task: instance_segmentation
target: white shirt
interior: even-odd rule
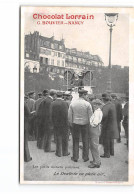
[[[96,127],[100,124],[102,120],[103,114],[100,108],[97,109],[97,111],[96,109],[90,119],[90,123],[92,127]]]

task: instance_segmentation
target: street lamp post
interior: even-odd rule
[[[112,39],[112,35],[113,25],[114,27],[118,18],[118,13],[105,13],[105,18],[107,25],[110,27],[109,31],[110,29],[110,38],[109,53],[109,67],[108,65],[109,71],[107,72],[109,72],[107,84],[107,92],[110,93],[112,92],[111,81],[111,67],[112,69],[111,64],[111,49]]]
[[[35,65],[33,69],[34,77],[34,92],[35,90],[35,85],[36,79],[35,75],[37,72],[37,67]]]

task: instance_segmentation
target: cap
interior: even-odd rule
[[[43,95],[47,95],[49,92],[49,90],[48,89],[44,89],[43,91]]]
[[[64,95],[69,96],[71,95],[70,91],[65,91]]]
[[[36,92],[32,91],[28,93],[28,95],[32,95]]]
[[[41,96],[43,94],[40,92],[39,91],[38,96]]]
[[[100,99],[96,99],[91,102],[94,104],[103,105],[103,103]]]
[[[77,92],[80,94],[87,94],[89,92],[86,90],[82,89]]]
[[[28,99],[28,95],[26,93],[24,97],[24,98]]]
[[[102,99],[109,100],[110,100],[110,95],[106,93],[105,93],[103,94],[102,95]]]
[[[54,89],[50,89],[49,94],[50,92],[51,97],[52,96],[56,94],[56,90]]]
[[[63,93],[62,91],[57,91],[57,93],[56,93],[58,97],[60,97],[64,94]]]
[[[113,98],[117,97],[117,95],[113,93],[114,94],[111,94],[112,99]]]

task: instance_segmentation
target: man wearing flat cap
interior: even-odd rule
[[[52,122],[54,127],[54,132],[56,136],[56,151],[55,155],[59,157],[63,156],[67,156],[69,155],[68,150],[68,107],[67,102],[65,102],[62,98],[63,93],[59,91],[58,93],[57,91],[57,98],[56,100],[52,102],[51,107]]]
[[[116,110],[115,106],[110,100],[110,95],[106,93],[102,94],[102,99],[104,103],[104,105],[102,109],[103,114],[102,123],[101,121],[102,126],[100,140],[101,144],[103,144],[104,150],[104,154],[100,156],[103,158],[110,158],[110,156],[114,156],[114,139],[118,139],[119,138],[119,134],[118,129],[116,115]]]
[[[77,162],[79,157],[79,145],[80,133],[82,137],[83,148],[83,152],[82,157],[84,161],[85,162],[89,160],[89,130],[90,118],[93,112],[92,113],[92,108],[90,103],[85,100],[87,95],[87,91],[83,89],[81,90],[79,90],[79,98],[75,101],[72,102],[69,107],[68,116],[69,122],[72,127],[73,146],[73,155],[71,159],[72,160],[75,162]]]
[[[117,122],[119,134],[119,139],[117,141],[119,144],[121,141],[121,135],[120,137],[121,129],[121,121],[123,118],[122,110],[122,106],[118,99],[117,98],[116,94],[111,94],[113,104],[114,102],[116,109]]]

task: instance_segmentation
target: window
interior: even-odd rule
[[[57,60],[57,65],[60,66],[60,60]]]
[[[54,46],[55,49],[58,49],[58,44],[55,43]]]
[[[50,59],[48,57],[48,65],[50,65]]]
[[[72,60],[72,58],[73,57],[69,56],[69,60]]]
[[[51,55],[51,51],[47,49],[46,48],[45,54],[47,55]]]
[[[57,69],[57,73],[60,73],[60,71],[61,70]]]
[[[51,43],[51,48],[54,49],[54,45],[55,44]]]
[[[57,52],[54,52],[54,56],[57,56]]]
[[[52,55],[54,58],[55,53],[56,52],[52,51]]]
[[[77,62],[77,58],[75,57],[73,57],[73,61],[76,62]]]
[[[58,51],[58,57],[60,57],[60,53]]]
[[[49,41],[44,41],[43,44],[45,46],[49,46]]]
[[[64,68],[64,61],[62,59],[62,65]]]
[[[54,65],[54,59],[51,59],[51,65]]]

